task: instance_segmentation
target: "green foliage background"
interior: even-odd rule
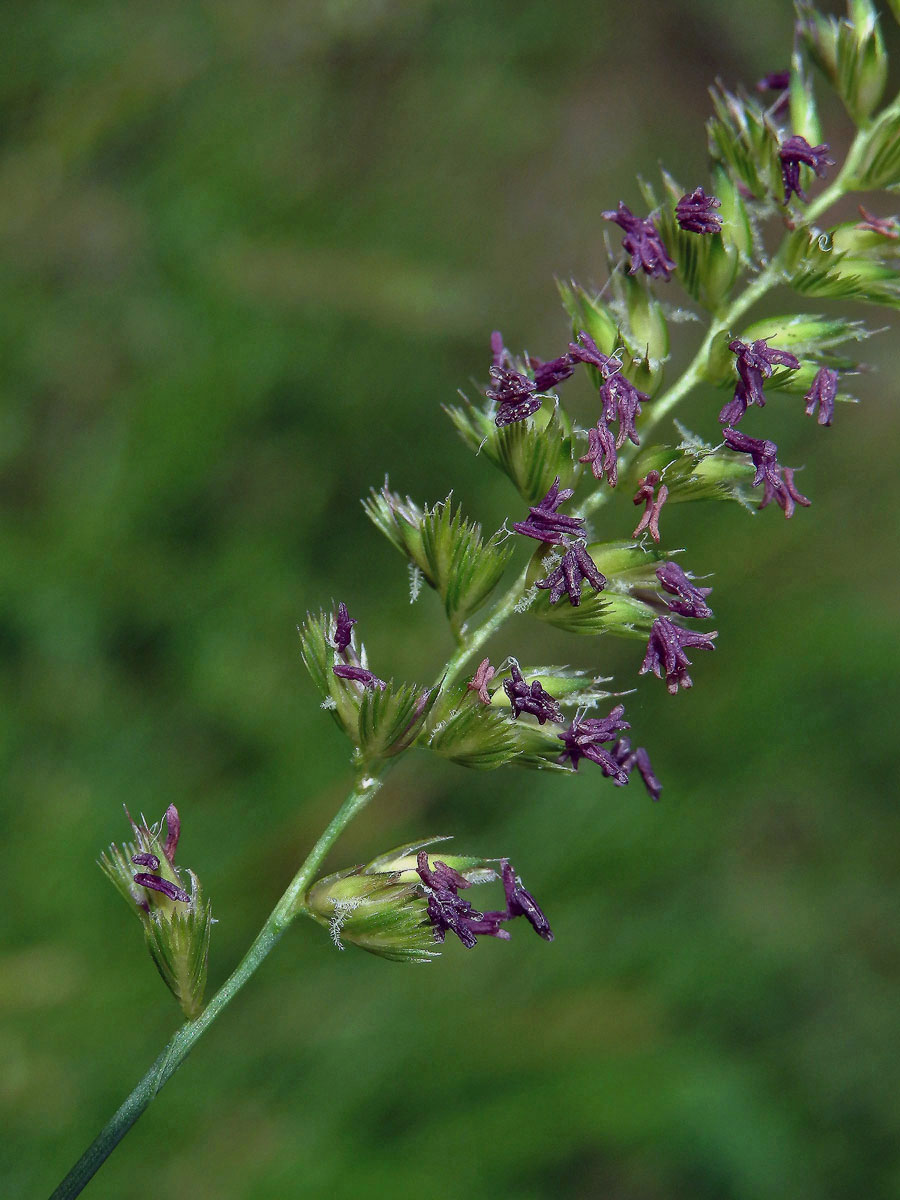
[[[486,375],[489,330],[549,358],[567,338],[552,276],[603,282],[602,208],[640,201],[634,175],[664,164],[689,187],[705,181],[706,84],[753,80],[787,62],[792,11],[780,0],[733,8],[710,0],[672,2],[315,0],[11,3],[2,7],[4,129],[0,167],[2,398],[0,414],[0,613],[4,833],[0,1029],[0,1193],[9,1197],[46,1195],[154,1057],[178,1020],[128,913],[93,863],[101,847],[126,834],[122,803],[155,819],[174,800],[183,814],[182,861],[199,872],[216,910],[210,985],[230,971],[348,785],[347,745],[323,713],[298,658],[295,626],[306,610],[343,597],[359,621],[376,671],[425,682],[450,650],[435,596],[409,607],[403,563],[366,522],[358,498],[384,478],[423,501],[454,493],[489,529],[522,507],[503,480],[463,448],[439,407]],[[714,572],[718,653],[697,658],[694,690],[671,699],[654,679],[641,680],[629,714],[667,789],[659,806],[586,770],[577,779],[466,771],[411,756],[330,859],[339,868],[414,836],[453,832],[462,851],[510,855],[553,920],[552,947],[517,929],[510,945],[453,946],[431,967],[409,970],[333,946],[317,928],[295,927],[90,1186],[96,1200],[149,1190],[172,1199],[389,1196],[601,1197],[619,1200],[846,1200],[900,1194],[896,749],[897,395],[890,334],[864,347],[875,371],[858,381],[862,403],[822,431],[783,395],[770,401],[765,422],[815,503],[788,524],[772,509],[753,520],[735,506],[679,506],[665,525],[697,573]],[[523,617],[497,642],[497,652],[572,659],[633,683],[641,646],[540,636]],[[634,510],[625,496],[602,513],[611,538],[630,531]],[[705,394],[683,415],[711,435],[720,396]],[[827,136],[839,153],[848,141],[843,116],[825,103]],[[768,311],[797,308],[788,294]]]

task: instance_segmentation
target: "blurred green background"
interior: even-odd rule
[[[454,495],[490,528],[523,510],[506,481],[468,453],[439,408],[487,377],[489,331],[549,358],[567,337],[553,275],[603,282],[602,209],[639,201],[635,172],[653,176],[660,158],[688,187],[705,181],[706,86],[719,74],[731,85],[787,65],[792,12],[785,0],[652,2],[375,0],[117,3],[7,2],[0,13],[4,51],[0,216],[3,373],[0,419],[0,635],[5,779],[0,1034],[0,1194],[46,1195],[160,1050],[179,1017],[142,946],[138,925],[94,865],[99,850],[127,833],[121,803],[156,819],[173,800],[184,816],[181,860],[198,871],[215,904],[211,987],[233,967],[349,783],[347,744],[324,713],[299,660],[295,627],[307,609],[345,598],[380,673],[427,682],[451,648],[434,595],[409,608],[405,566],[365,519],[358,498],[385,477],[421,501]],[[451,945],[435,965],[408,970],[352,950],[340,955],[313,925],[294,928],[89,1187],[88,1195],[244,1198],[396,1196],[601,1197],[605,1200],[809,1200],[900,1196],[898,846],[896,750],[898,415],[891,332],[864,348],[875,371],[858,382],[863,403],[822,431],[782,396],[751,429],[775,436],[815,504],[786,523],[774,508],[753,520],[735,505],[680,506],[665,515],[669,545],[687,545],[693,570],[714,573],[718,653],[697,656],[694,690],[671,699],[656,679],[641,679],[628,713],[666,786],[661,805],[585,769],[575,780],[509,772],[481,774],[411,755],[328,860],[335,870],[418,835],[452,832],[463,851],[510,855],[554,923],[552,947],[517,928],[511,944]],[[632,687],[642,646],[545,635],[520,617],[493,649],[590,665]],[[712,437],[720,395],[702,395],[684,411],[689,424]],[[603,512],[610,537],[629,532],[635,514],[626,495]],[[848,140],[843,115],[825,101],[827,135],[839,157]],[[590,397],[573,382],[567,395],[587,422]],[[787,292],[765,312],[798,308]]]

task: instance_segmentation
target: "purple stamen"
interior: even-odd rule
[[[606,424],[613,420],[618,420],[619,428],[616,440],[616,449],[620,449],[629,438],[635,445],[639,445],[639,438],[636,431],[635,422],[641,411],[641,402],[649,400],[649,396],[638,389],[620,372],[611,376],[600,388],[600,398],[603,405],[603,419]]]
[[[560,489],[560,481],[558,476],[550,489],[538,505],[530,508],[528,517],[525,521],[513,523],[513,529],[523,535],[552,544],[562,544],[564,534],[580,534],[585,526],[583,519],[557,513],[556,509],[563,503],[571,498],[574,493],[572,489]]]
[[[474,948],[478,936],[491,936],[508,941],[511,935],[502,928],[502,924],[523,915],[543,939],[553,941],[553,934],[546,917],[533,897],[522,886],[521,881],[515,874],[508,860],[501,860],[501,872],[506,900],[506,911],[479,912],[467,901],[459,897],[458,890],[470,887],[470,882],[458,872],[441,861],[435,861],[433,867],[429,867],[427,853],[421,850],[417,856],[417,873],[427,892],[427,909],[436,942],[444,942],[447,932],[453,932],[467,949]]]
[[[486,390],[486,397],[494,402],[500,407],[494,418],[496,426],[501,427],[524,419],[540,409],[542,400],[535,395],[537,389],[534,382],[519,372],[505,367],[492,366],[489,371],[495,386]]]
[[[342,601],[338,606],[334,632],[334,646],[338,652],[343,653],[350,644],[352,636],[352,626],[358,623],[358,620],[349,616],[346,605]]]
[[[652,469],[646,476],[639,481],[639,488],[633,499],[635,505],[645,503],[645,510],[631,537],[637,538],[647,529],[654,541],[658,543],[660,539],[659,524],[660,512],[668,497],[668,487],[664,484],[660,484],[660,472]],[[658,492],[654,493],[658,485]]]
[[[569,344],[569,356],[573,360],[595,368],[600,372],[602,378],[606,380],[621,370],[621,361],[615,357],[606,355],[602,353],[594,340],[586,331],[582,330],[578,333],[576,342]]]
[[[667,281],[677,266],[670,258],[654,222],[648,218],[638,218],[620,201],[616,211],[603,211],[600,216],[617,224],[624,230],[626,235],[622,243],[623,247],[631,257],[629,273],[633,275],[640,269],[652,277],[659,277]]]
[[[823,144],[813,147],[802,136],[794,135],[786,140],[780,147],[779,154],[782,166],[782,175],[785,191],[783,204],[788,204],[793,193],[805,202],[807,198],[800,185],[800,165],[804,164],[813,168],[817,177],[822,178],[827,172],[827,167],[834,164],[834,160],[828,159],[829,145]]]
[[[524,916],[543,940],[553,941],[554,937],[547,918],[533,897],[524,887],[507,859],[501,859],[501,873],[507,905],[506,918],[512,919],[518,916]]]
[[[342,679],[358,683],[367,688],[384,690],[387,685],[384,681],[374,675],[371,671],[358,666],[346,664],[338,664],[332,667],[334,675]]]
[[[538,589],[550,589],[549,602],[555,605],[566,592],[571,604],[576,607],[580,605],[582,583],[585,579],[597,593],[606,586],[607,580],[598,569],[588,553],[582,541],[570,544],[558,566],[545,579],[535,582]]]
[[[467,684],[467,689],[476,693],[481,703],[487,705],[491,705],[491,696],[487,689],[488,684],[494,676],[496,670],[490,665],[490,660],[486,657],[480,664],[471,680]]]
[[[713,640],[718,636],[717,632],[701,633],[676,625],[666,617],[660,617],[653,623],[644,660],[638,674],[644,674],[652,670],[659,679],[664,677],[668,691],[674,695],[680,687],[688,688],[693,685],[686,668],[692,664],[684,651],[688,648],[714,649]]]
[[[574,374],[574,365],[570,356],[566,354],[545,362],[537,358],[529,357],[529,364],[534,372],[534,383],[538,393],[543,393],[553,388]]]
[[[131,860],[133,864],[150,868],[153,871],[159,870],[160,862],[159,858],[154,854],[147,852],[142,852],[132,856]]]
[[[465,889],[471,886],[470,880],[441,860],[435,860],[432,869],[428,864],[427,851],[420,851],[417,856],[417,873],[422,881],[426,886],[436,890],[447,889]]]
[[[671,560],[656,568],[656,575],[663,588],[677,599],[666,601],[668,609],[682,616],[698,619],[708,619],[714,614],[704,599],[711,593],[712,588],[701,588],[694,585],[679,565]]]
[[[721,232],[722,219],[714,210],[721,207],[721,201],[714,196],[707,197],[702,187],[698,187],[693,193],[682,196],[675,208],[676,220],[683,230],[697,234],[709,234]]]
[[[662,789],[662,785],[654,774],[646,748],[640,747],[632,751],[629,738],[621,738],[614,745],[611,752],[612,756],[619,764],[622,769],[628,776],[636,766],[648,793],[654,801],[659,800]],[[618,778],[615,783],[619,785]]]
[[[857,208],[864,219],[853,228],[876,233],[891,240],[900,240],[900,231],[896,217],[880,218],[871,213],[860,204]]]
[[[624,705],[618,705],[604,718],[583,718],[574,720],[567,730],[557,736],[564,743],[565,749],[559,759],[560,764],[569,761],[576,771],[581,758],[586,758],[600,767],[604,775],[612,777],[621,784],[626,783],[628,776],[610,752],[603,747],[602,743],[612,741],[620,731],[630,728],[630,724],[624,720]]]
[[[187,892],[170,881],[157,875],[140,872],[134,876],[134,882],[142,887],[165,894],[170,900],[190,903],[191,897]]]
[[[448,931],[454,932],[466,948],[474,948],[478,934],[502,936],[499,926],[499,913],[496,921],[490,919],[495,915],[478,912],[470,903],[458,897],[458,889],[470,887],[470,882],[458,872],[441,861],[435,860],[433,868],[429,868],[427,852],[421,850],[417,856],[417,873],[428,892],[428,915],[434,930],[435,941],[443,942]]]
[[[750,344],[745,343],[739,339],[733,339],[728,347],[736,356],[736,366],[740,379],[735,391],[733,400],[724,406],[719,415],[719,421],[724,424],[735,425],[741,420],[749,405],[754,404],[764,408],[766,400],[763,390],[763,380],[771,377],[775,364],[795,370],[801,366],[799,360],[790,352],[773,347],[769,347],[765,339],[759,339]]]
[[[785,71],[768,73],[756,85],[756,89],[761,93],[768,91],[778,91],[778,95],[768,109],[769,114],[777,120],[786,114],[790,105],[790,71]]]
[[[167,837],[164,847],[164,853],[170,864],[174,864],[174,859],[180,835],[181,825],[179,814],[175,805],[171,804],[168,808],[165,815],[167,830]]]
[[[749,454],[756,469],[752,487],[763,483],[763,496],[758,508],[763,509],[774,499],[789,518],[793,515],[795,503],[808,507],[811,501],[798,492],[793,482],[793,469],[781,467],[777,460],[777,445],[769,440],[755,439],[729,427],[722,432],[725,442],[731,449]]]
[[[791,518],[795,510],[795,503],[807,508],[811,503],[810,499],[801,494],[794,484],[794,468],[782,468],[783,480],[776,484],[769,479],[765,479],[763,496],[758,507],[763,510],[774,499],[784,512],[786,519]]]
[[[618,358],[603,354],[586,331],[580,331],[577,342],[569,344],[569,352],[572,359],[594,368],[599,372],[603,381],[600,388],[602,411],[600,430],[611,421],[619,420],[619,429],[615,444],[618,450],[629,437],[635,445],[640,444],[634,423],[641,410],[641,403],[648,400],[649,396],[638,389],[622,374],[622,363]],[[580,461],[586,461],[597,452],[598,440],[589,433],[589,455]],[[594,466],[594,472],[597,479],[602,477]],[[600,441],[605,443],[605,439],[601,434]]]
[[[558,702],[546,692],[538,680],[534,680],[530,685],[525,680],[517,663],[512,661],[510,667],[511,678],[502,684],[509,698],[515,720],[524,712],[536,717],[541,726],[548,720],[558,723],[563,723],[562,713]]]
[[[839,376],[837,371],[823,366],[817,373],[813,380],[810,388],[805,397],[806,402],[805,415],[814,416],[818,404],[818,424],[828,426],[832,425]]]
[[[601,419],[594,428],[588,429],[588,452],[578,460],[583,463],[590,463],[594,477],[599,480],[606,478],[612,488],[617,486],[617,460],[615,436],[606,426]]]
[[[490,342],[492,357],[492,366],[500,368],[511,366],[512,361],[512,357],[504,344],[502,335],[500,331],[493,331],[491,335]]]

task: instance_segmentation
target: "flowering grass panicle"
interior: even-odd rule
[[[767,75],[755,92],[716,85],[707,130],[711,177],[688,193],[667,170],[658,183],[640,181],[642,217],[622,201],[598,212],[622,231],[623,256],[598,227],[597,246],[606,245],[610,277],[598,291],[569,280],[559,284],[567,324],[547,337],[560,353],[546,361],[510,351],[498,331],[484,337],[490,351],[481,395],[447,411],[469,449],[506,476],[514,490],[507,512],[528,515],[487,535],[448,498],[420,504],[383,486],[365,500],[365,512],[427,588],[445,616],[455,648],[433,681],[397,682],[383,650],[374,674],[346,604],[308,615],[300,628],[301,655],[324,707],[348,739],[354,782],[347,797],[297,872],[247,954],[203,1013],[202,994],[212,917],[195,876],[174,866],[180,823],[172,805],[166,830],[132,822],[136,842],[105,856],[103,867],[143,925],[150,953],[189,1019],[65,1182],[60,1197],[78,1192],[216,1016],[300,915],[327,928],[323,947],[354,945],[398,962],[430,963],[450,933],[469,950],[482,938],[508,941],[508,926],[523,917],[548,944],[554,938],[547,919],[506,858],[498,859],[503,908],[479,910],[467,899],[471,886],[498,878],[486,859],[428,855],[432,838],[316,881],[326,855],[347,825],[375,797],[391,767],[414,747],[471,770],[537,769],[571,779],[584,759],[593,765],[597,796],[608,803],[637,775],[654,802],[663,790],[644,745],[633,748],[622,702],[600,717],[585,714],[615,694],[603,689],[604,636],[641,642],[617,686],[655,674],[674,698],[693,686],[691,652],[714,649],[719,633],[692,626],[713,616],[706,587],[681,567],[661,514],[665,505],[737,499],[727,537],[737,542],[753,488],[762,488],[759,510],[776,503],[787,517],[813,502],[798,490],[793,469],[780,465],[767,406],[777,395],[783,421],[805,426],[812,455],[818,428],[832,425],[844,379],[860,367],[846,347],[870,334],[860,320],[834,315],[835,301],[849,300],[892,310],[900,306],[900,225],[861,207],[862,222],[843,220],[834,211],[851,197],[881,211],[876,192],[900,187],[900,97],[881,105],[889,73],[877,12],[871,0],[850,0],[846,19],[826,17],[801,0],[791,70]],[[574,637],[566,668],[520,665],[518,657],[542,620]],[[845,153],[838,134],[819,128],[812,70],[837,93],[856,131]],[[695,393],[698,430],[690,433],[672,421],[677,406]],[[740,639],[723,627],[718,665],[725,670],[742,653]],[[746,316],[770,294],[787,293],[782,316]],[[687,367],[669,380],[674,333],[686,342]],[[719,697],[740,723],[740,696],[727,686]],[[698,320],[674,325],[664,295]],[[511,617],[517,616],[516,640],[497,646]],[[688,727],[681,697],[668,719]],[[723,572],[716,594],[742,584]],[[645,507],[635,529],[632,502]],[[579,398],[577,373],[591,398]],[[828,300],[829,312],[804,311]]]

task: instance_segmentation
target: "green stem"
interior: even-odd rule
[[[216,993],[200,1016],[179,1029],[143,1078],[52,1195],[51,1200],[70,1200],[77,1196],[187,1056],[196,1041],[260,966],[294,918],[305,911],[305,894],[326,855],[348,824],[376,793],[390,763],[383,763],[370,775],[361,778],[316,843],[260,931],[241,963]],[[771,261],[723,313],[716,315],[698,351],[681,378],[648,409],[641,430],[646,433],[663,419],[701,380],[714,339],[731,325],[782,278],[782,258],[786,240]],[[515,610],[525,591],[526,571],[522,572],[479,628],[457,634],[458,646],[437,681],[445,686],[455,681],[466,665]],[[858,132],[841,172],[834,182],[807,207],[804,217],[809,224],[855,185],[854,173],[867,148],[873,125]],[[599,489],[581,505],[581,514],[586,517],[607,501],[610,492]]]
[[[268,918],[240,964],[210,1000],[203,1012],[178,1030],[148,1071],[52,1195],[51,1200],[71,1200],[78,1195],[190,1052],[194,1044],[255,972],[277,943],[292,920],[305,910],[304,899],[307,890],[328,852],[345,828],[377,792],[390,763],[384,763],[371,774],[360,779],[320,837]]]
[[[511,615],[520,601],[525,589],[526,569],[522,571],[513,584],[495,606],[484,623],[464,637],[459,646],[442,671],[438,681],[446,687],[458,677],[462,670],[489,638]]]

